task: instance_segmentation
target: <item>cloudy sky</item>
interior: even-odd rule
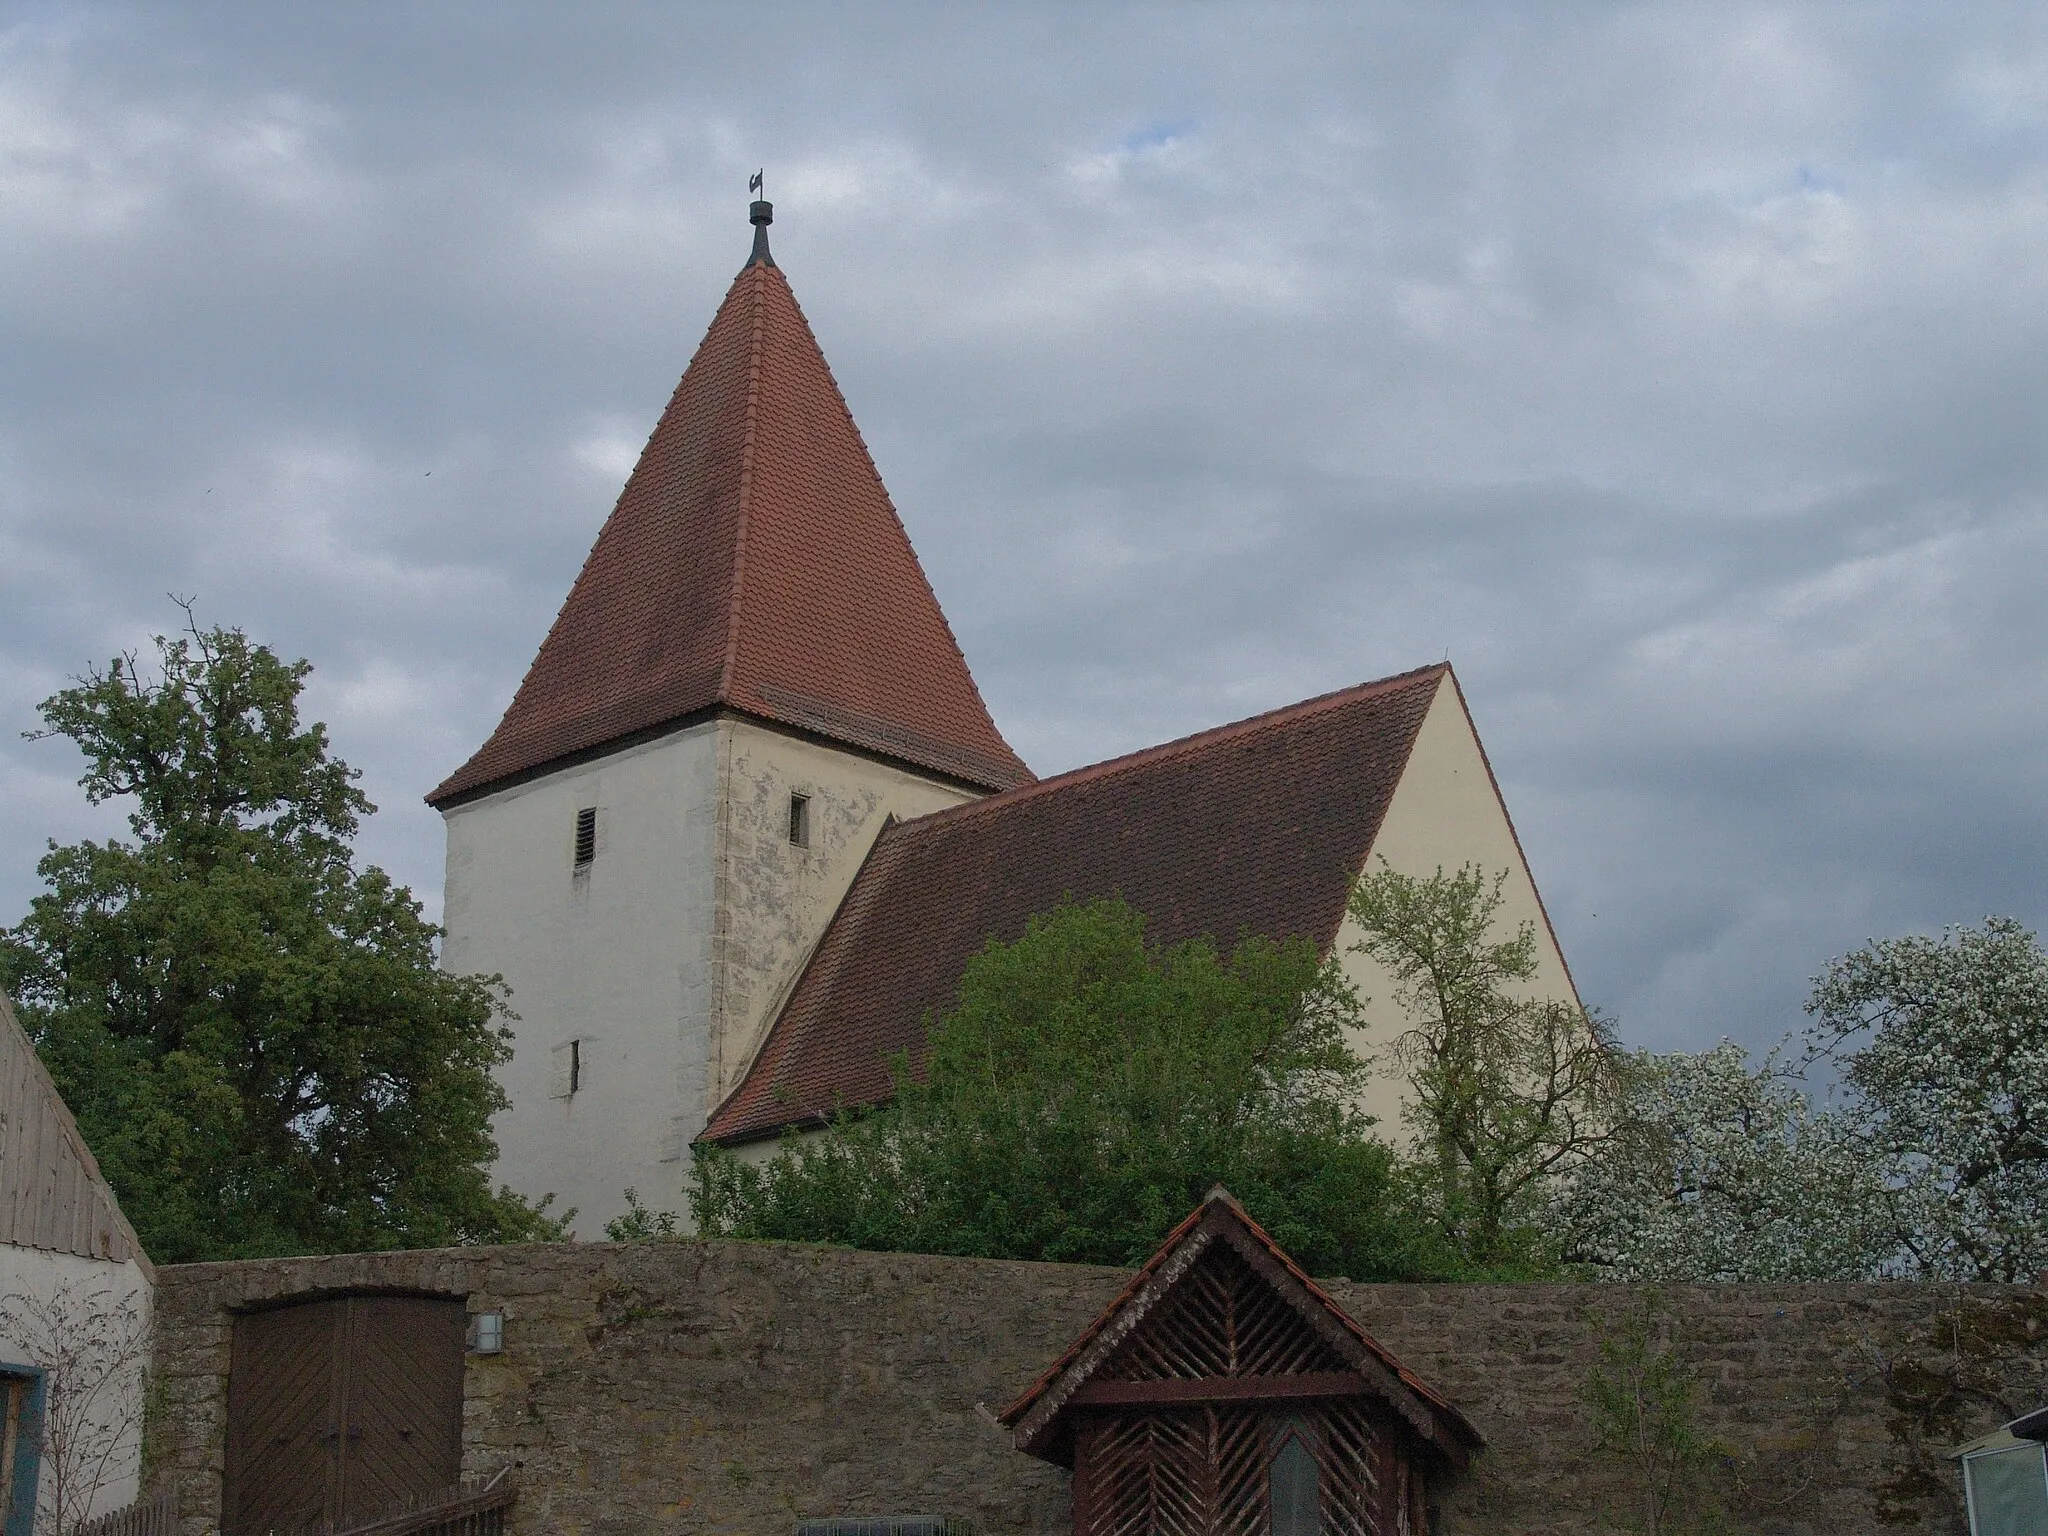
[[[25,909],[42,845],[108,825],[82,804],[69,745],[20,739],[66,676],[177,623],[169,591],[317,666],[310,703],[380,806],[365,851],[439,906],[441,829],[419,797],[481,742],[504,705],[747,245],[746,174],[767,167],[777,250],[847,393],[1001,727],[1041,774],[1448,655],[1458,668],[1582,988],[1643,1044],[1767,1043],[1796,1022],[1810,975],[1862,939],[2003,913],[2048,918],[2048,13],[2037,6],[1219,5],[40,5],[14,0],[0,26],[0,923]]]

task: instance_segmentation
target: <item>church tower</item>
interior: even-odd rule
[[[514,1055],[500,1073],[512,1107],[498,1119],[498,1178],[530,1197],[553,1191],[587,1238],[620,1212],[629,1185],[650,1208],[681,1208],[691,1140],[748,1067],[773,1016],[883,826],[1032,780],[993,723],[819,347],[768,247],[769,203],[753,203],[754,250],[722,302],[509,708],[484,746],[429,796],[447,830],[444,964],[455,973],[502,973],[512,992]]]

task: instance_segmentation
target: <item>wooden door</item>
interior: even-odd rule
[[[466,1312],[463,1302],[421,1297],[363,1297],[348,1299],[345,1400],[338,1504],[341,1518],[370,1516],[407,1498],[448,1488],[460,1479],[461,1420]]]
[[[327,1512],[336,1444],[328,1434],[336,1419],[337,1339],[343,1301],[301,1304],[236,1318],[233,1331],[223,1492],[223,1528],[233,1536],[290,1530]]]
[[[346,1521],[369,1517],[407,1498],[445,1488],[459,1479],[465,1308],[460,1299],[353,1295],[240,1316],[234,1327],[223,1495],[223,1528],[228,1536],[265,1536],[317,1520]]]

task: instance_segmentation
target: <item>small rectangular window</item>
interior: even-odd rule
[[[800,847],[808,847],[810,842],[809,825],[809,797],[793,793],[789,799],[788,822],[788,839],[791,844]]]
[[[2023,1536],[2043,1530],[2048,1518],[2048,1465],[2041,1445],[2031,1443],[1966,1455],[1963,1462],[1971,1536]]]
[[[43,1380],[41,1374],[11,1373],[0,1374],[0,1522],[8,1534],[29,1532],[34,1518],[42,1446]]]
[[[597,812],[595,807],[587,807],[578,810],[576,814],[574,846],[574,865],[577,870],[585,869],[594,862],[596,820]]]
[[[577,1039],[555,1046],[552,1052],[550,1083],[550,1097],[568,1098],[579,1092],[582,1085],[581,1040]]]

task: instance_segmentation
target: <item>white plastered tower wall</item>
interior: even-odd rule
[[[756,1052],[770,1017],[819,937],[886,818],[906,819],[973,797],[975,792],[729,713],[448,808],[443,966],[455,974],[501,974],[511,991],[513,1057],[498,1072],[511,1106],[493,1124],[500,1152],[493,1176],[530,1199],[553,1193],[556,1213],[574,1207],[576,1235],[591,1238],[624,1209],[627,1187],[650,1209],[683,1211],[691,1141]],[[581,870],[574,864],[577,814],[595,809],[595,857]],[[790,841],[790,796],[806,799],[807,847]]]
[[[599,1235],[631,1186],[652,1204],[676,1194],[681,1175],[664,1159],[690,1109],[706,1094],[717,839],[719,730],[709,722],[544,775],[447,810],[443,966],[453,974],[499,974],[511,990],[513,1056],[497,1072],[511,1105],[493,1124],[500,1152],[493,1177],[529,1199],[554,1194],[556,1214],[573,1207],[579,1236]],[[574,863],[578,811],[595,808],[595,859],[580,873]],[[558,1094],[558,1049],[574,1046],[580,1059],[578,1092]]]
[[[1446,671],[1422,724],[1367,859],[1367,869],[1386,867],[1421,878],[1475,864],[1489,877],[1506,872],[1498,921],[1504,935],[1529,922],[1537,942],[1537,972],[1520,990],[1528,997],[1578,1004],[1580,1000],[1454,676]],[[1332,949],[1346,976],[1367,1001],[1353,1045],[1377,1067],[1362,1106],[1378,1120],[1378,1135],[1400,1144],[1410,1135],[1403,1119],[1405,1082],[1392,1060],[1392,1045],[1409,1024],[1395,998],[1396,984],[1385,968],[1356,949],[1361,933],[1355,918],[1345,915]]]

